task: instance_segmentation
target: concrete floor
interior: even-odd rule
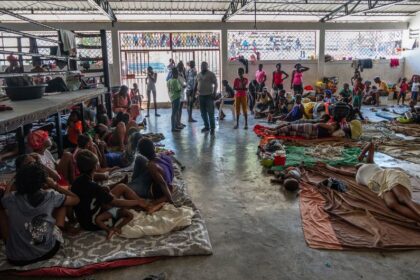
[[[170,258],[142,266],[104,271],[83,279],[112,279],[127,280],[140,279],[149,274],[167,273],[168,279],[231,279],[381,279],[420,279],[420,271],[418,267],[420,260],[420,251],[386,253],[374,252],[348,252],[315,250],[307,247],[302,232],[298,198],[269,183],[269,177],[264,176],[255,154],[258,141],[252,130],[234,130],[230,112],[226,120],[218,126],[215,137],[200,134],[201,122],[187,126],[182,132],[177,134],[165,133],[170,127],[170,110],[160,110],[161,118],[150,117],[149,130],[164,132],[167,137],[165,144],[176,151],[177,157],[187,166],[184,175],[188,184],[190,194],[206,220],[214,252],[213,256],[203,256]],[[391,165],[396,163],[388,157],[382,156],[380,161]],[[410,164],[410,171],[419,172],[419,166]],[[198,111],[194,116],[199,120]]]

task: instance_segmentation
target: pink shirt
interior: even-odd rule
[[[293,81],[293,85],[302,85],[303,81],[303,74],[302,72],[298,72],[296,71],[294,75]]]
[[[256,77],[255,75],[257,83],[262,84],[264,81],[266,77],[266,72],[263,70],[259,71],[261,70],[257,70],[256,73]]]

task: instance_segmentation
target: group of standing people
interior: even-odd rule
[[[195,65],[195,61],[191,61],[187,64],[190,69],[186,70],[182,61],[179,62],[176,67],[172,58],[168,67],[169,72],[167,79],[168,94],[172,104],[171,125],[172,132],[180,132],[185,126],[181,121],[182,109],[186,99],[188,115],[188,122],[196,122],[192,115],[194,105],[198,95],[201,114],[204,123],[204,127],[201,131],[205,133],[209,132],[214,135],[215,129],[214,100],[217,92],[218,82],[215,74],[209,70],[209,66],[207,62],[202,62],[200,72],[197,71]]]
[[[259,64],[258,69],[255,74],[255,79],[249,83],[248,79],[244,77],[245,69],[243,68],[238,68],[238,77],[234,80],[233,87],[235,91],[235,100],[236,124],[234,127],[236,130],[239,126],[239,120],[241,112],[241,108],[245,121],[244,129],[248,129],[248,123],[247,110],[248,106],[252,113],[253,112],[255,105],[260,101],[261,97],[266,98],[272,97],[270,94],[263,94],[269,92],[266,86],[267,74],[263,69],[263,65]],[[299,64],[296,64],[291,75],[291,83],[290,87],[294,92],[295,95],[301,95],[303,92],[303,73],[310,69]],[[278,99],[277,97],[284,88],[284,82],[289,76],[286,72],[282,70],[280,62],[276,65],[276,69],[272,74],[272,85],[275,95],[274,99]],[[225,92],[227,87],[226,85],[225,85]]]

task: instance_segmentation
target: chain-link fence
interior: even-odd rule
[[[170,49],[170,33],[162,32],[121,32],[120,35],[120,46],[121,50],[163,50]]]
[[[325,54],[332,56],[332,58],[336,60],[351,59],[373,59],[397,57],[401,54],[403,31],[401,30],[385,30],[381,31],[375,30],[371,30],[367,31],[326,31],[325,40]]]
[[[89,58],[102,58],[101,41],[100,37],[92,37],[84,38],[76,37],[76,42],[78,46],[77,52],[78,57]],[[37,53],[45,55],[50,55],[52,51],[51,48],[57,47],[56,44],[48,41],[40,40],[36,40],[36,45],[31,46],[29,38],[22,37],[21,40],[22,48],[22,52],[29,53],[37,49]],[[0,32],[0,49],[9,51],[18,52],[18,36],[5,32]],[[58,41],[58,36],[57,32],[51,31],[39,31],[35,32],[25,32],[41,37],[52,39]],[[107,31],[106,33],[109,63],[112,64],[113,62],[112,41],[111,32]],[[4,66],[8,65],[7,58],[8,55],[0,54],[0,66]],[[24,65],[32,65],[32,57],[28,56],[23,56],[24,61]],[[90,32],[82,31],[79,33],[90,34],[100,34],[97,32]],[[45,64],[53,63],[54,61],[43,60],[44,65]]]
[[[246,59],[257,60],[297,60],[314,59],[316,56],[316,31],[228,31],[228,53],[230,59],[235,59],[243,55]]]

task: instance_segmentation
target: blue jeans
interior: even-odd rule
[[[180,108],[180,98],[178,98],[172,101],[172,109],[171,120],[171,124],[172,130],[176,129],[178,125],[178,116]]]
[[[201,96],[200,94],[199,98],[199,102],[201,115],[206,129],[215,129],[214,103],[213,96],[214,95],[205,95]]]

